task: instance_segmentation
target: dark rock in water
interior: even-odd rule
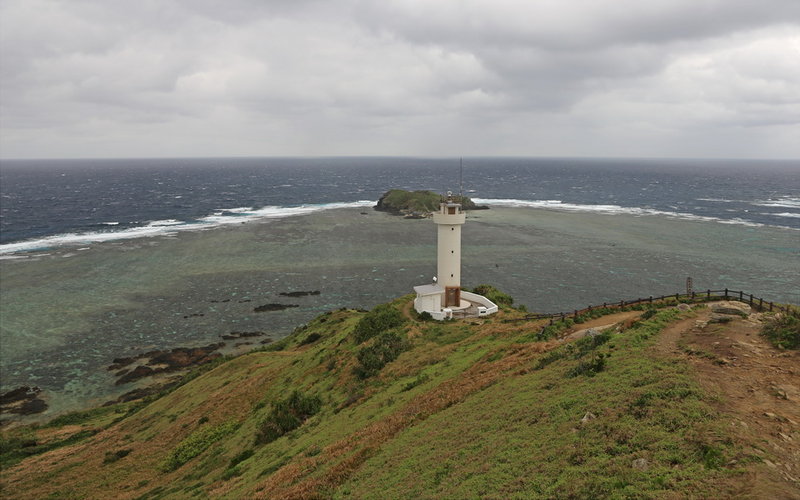
[[[43,412],[49,407],[42,399],[36,398],[24,402],[21,404],[18,410],[13,412],[23,415],[29,415]]]
[[[153,369],[147,366],[140,365],[136,367],[136,368],[122,376],[115,382],[115,385],[120,385],[134,381],[144,377],[152,375],[155,371]]]
[[[234,331],[236,332],[231,332],[231,334],[235,334],[239,336],[241,338],[262,336],[266,334],[265,332],[261,331],[244,331],[240,332],[238,331]]]
[[[223,340],[234,340],[243,338],[263,336],[267,333],[260,331],[234,331],[229,334],[225,334],[220,336]]]
[[[129,365],[136,359],[128,356],[123,358],[114,358],[112,361],[112,365],[108,366],[107,370],[111,371],[114,370],[119,370],[119,369]]]
[[[36,394],[41,390],[37,387],[22,386],[17,388],[0,395],[0,405],[6,406],[5,405],[25,400],[29,398],[29,394],[33,393]]]
[[[0,395],[0,413],[10,414],[29,415],[44,412],[48,407],[47,403],[39,397],[41,390],[39,387],[22,386]]]
[[[303,291],[283,292],[278,295],[289,297],[293,297],[293,298],[312,295],[320,295],[320,291],[316,290],[317,291]]]
[[[203,317],[204,315],[204,313],[192,313],[194,314],[184,315],[183,318],[186,319],[194,317]]]
[[[245,303],[250,302],[253,300],[249,299],[244,299],[237,301],[240,303]]]
[[[216,351],[225,345],[224,341],[202,347],[190,348],[182,347],[161,351],[151,351],[135,357],[132,359],[148,359],[147,363],[138,366],[131,371],[123,370],[117,373],[118,379],[114,384],[119,385],[131,382],[147,376],[181,370],[193,366],[203,364],[222,356]]]
[[[247,345],[251,345],[254,343],[252,342],[239,342],[241,343],[236,343],[235,342],[234,347],[239,347]]]
[[[290,308],[294,308],[299,307],[299,305],[291,304],[285,304],[271,303],[260,306],[254,307],[254,312],[264,312],[279,311],[284,310]]]
[[[181,378],[180,376],[170,378],[168,381],[151,385],[143,388],[134,389],[123,394],[116,399],[105,403],[101,406],[109,406],[114,404],[132,401],[156,394],[174,387],[180,382]]]
[[[224,346],[224,343],[216,343],[204,347],[192,348],[176,348],[169,351],[163,351],[157,355],[153,356],[148,363],[149,366],[166,364],[167,368],[162,371],[169,371],[207,362],[214,351]]]
[[[269,338],[263,340],[259,343],[264,344],[268,344],[273,342],[273,339]]]

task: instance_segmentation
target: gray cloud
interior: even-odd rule
[[[800,156],[800,4],[794,0],[698,0],[454,1],[325,1],[185,0],[169,2],[6,0],[0,3],[0,154],[5,157],[164,156],[324,154],[490,154],[588,156]]]

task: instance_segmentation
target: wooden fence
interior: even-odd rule
[[[740,291],[736,291],[726,288],[722,290],[709,290],[698,292],[672,294],[655,297],[639,298],[632,300],[627,300],[599,305],[589,306],[583,309],[566,312],[531,314],[521,318],[503,320],[507,322],[516,322],[550,318],[551,325],[557,318],[563,320],[569,318],[575,318],[596,309],[607,308],[621,308],[643,304],[654,304],[671,299],[677,302],[691,303],[704,302],[714,300],[733,300],[743,302],[760,311],[778,311],[789,312],[791,306],[775,304],[771,301],[766,301],[762,298]]]

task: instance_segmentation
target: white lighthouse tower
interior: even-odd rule
[[[437,227],[437,275],[433,284],[414,287],[417,296],[414,302],[415,309],[420,313],[427,312],[435,319],[440,320],[460,317],[481,316],[497,312],[497,306],[483,296],[461,290],[461,228],[465,223],[466,219],[461,203],[454,200],[452,193],[448,191],[447,196],[440,204],[439,212],[433,212],[433,220]]]
[[[453,201],[452,193],[448,192],[448,198],[440,204],[440,211],[433,214],[433,220],[437,225],[438,232],[437,270],[438,284],[444,288],[444,299],[443,308],[460,308],[461,304],[461,228],[465,223],[465,215],[462,211],[462,205]]]

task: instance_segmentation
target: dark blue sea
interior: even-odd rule
[[[217,158],[213,159],[175,159],[20,161],[0,161],[0,253],[5,254],[103,241],[195,229],[262,217],[278,217],[344,206],[368,205],[389,188],[426,189],[442,192],[464,190],[466,195],[493,205],[524,206],[564,211],[654,215],[740,224],[800,228],[800,161],[717,160],[466,158],[461,170],[458,159],[406,158]]]

